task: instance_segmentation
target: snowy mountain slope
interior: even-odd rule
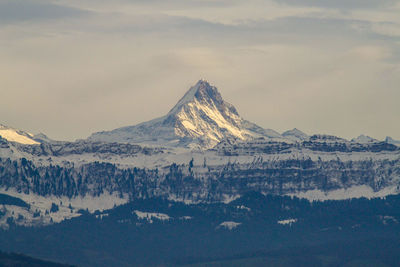
[[[388,136],[387,138],[386,136],[385,142],[391,144],[395,145],[400,146],[400,142],[399,140],[395,140],[392,138]]]
[[[281,135],[284,136],[284,137],[295,141],[304,141],[309,139],[309,136],[303,132],[299,130],[296,128],[294,128],[294,129],[286,131]]]
[[[19,130],[5,126],[0,124],[0,136],[8,141],[13,142],[21,143],[22,144],[26,144],[30,145],[39,144],[39,142],[35,141],[32,134]]]
[[[7,221],[11,218],[15,224],[19,225],[32,226],[32,225],[41,226],[60,222],[64,220],[73,218],[81,215],[81,211],[85,210],[92,213],[97,210],[101,211],[106,209],[110,209],[115,206],[124,204],[129,201],[127,195],[111,194],[104,192],[100,195],[96,196],[87,195],[83,197],[79,196],[72,197],[62,196],[42,196],[32,192],[28,194],[18,192],[12,188],[7,190],[0,188],[0,199],[5,196],[15,198],[26,204],[26,205],[11,203],[7,205],[0,205],[0,228],[6,229],[10,226]]]
[[[165,116],[133,126],[123,127],[107,132],[103,132],[95,133],[87,139],[92,140],[111,142],[142,143],[172,146],[182,145],[192,147],[210,148],[214,146],[224,139],[229,138],[235,138],[241,140],[249,140],[256,137],[265,136],[269,138],[282,138],[280,134],[272,130],[267,130],[241,118],[234,106],[224,101],[221,96],[216,87],[212,86],[206,81],[200,80],[197,84],[192,87]]]
[[[48,136],[43,133],[40,133],[33,135],[32,139],[40,143],[60,143],[63,141],[57,141],[50,138]]]
[[[379,142],[378,140],[373,138],[369,136],[363,135],[363,134],[359,136],[356,138],[354,138],[350,141],[357,143],[366,144],[375,142]]]

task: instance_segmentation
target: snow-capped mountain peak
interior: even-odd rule
[[[385,139],[385,142],[391,144],[395,145],[400,146],[400,140],[396,140],[391,137],[387,136]]]
[[[378,140],[373,138],[369,136],[367,136],[363,134],[362,134],[356,138],[354,138],[350,141],[357,143],[365,144],[367,143],[378,142]]]
[[[170,111],[169,115],[173,115],[176,119],[175,124],[175,133],[181,137],[189,137],[200,138],[206,143],[216,144],[226,137],[235,137],[243,140],[256,135],[243,127],[242,126],[242,119],[234,107],[230,104],[224,101],[221,96],[216,87],[212,86],[204,80],[200,80],[195,86],[191,88],[172,110]]]
[[[90,140],[113,142],[144,143],[150,144],[198,146],[202,148],[211,148],[226,138],[236,138],[242,140],[263,136],[278,138],[282,136],[271,130],[266,130],[256,125],[241,118],[234,106],[224,101],[221,95],[216,87],[211,85],[206,80],[200,80],[186,92],[186,93],[170,111],[163,117],[136,125],[116,129],[112,131],[96,133],[89,137]]]
[[[309,136],[303,132],[299,130],[296,128],[294,128],[294,129],[286,131],[281,135],[285,137],[285,138],[292,139],[296,141],[304,141],[309,139]]]
[[[218,90],[215,86],[211,86],[206,80],[199,80],[195,85],[191,87],[177,103],[170,111],[168,114],[175,113],[186,104],[193,102],[196,100],[200,102],[208,102],[211,100],[215,103],[221,105],[222,105],[224,101],[223,100]]]
[[[8,127],[4,125],[0,124],[0,136],[8,141],[13,142],[21,143],[22,144],[26,144],[30,145],[39,144],[39,142],[38,142],[33,139],[33,135],[27,132],[9,127]]]

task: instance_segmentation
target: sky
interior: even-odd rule
[[[234,105],[241,116],[263,127],[282,132],[296,127],[308,134],[331,134],[349,139],[365,134],[380,139],[390,136],[400,140],[400,1],[388,0],[143,0],[0,0],[0,123],[34,133],[42,132],[57,140],[73,140],[88,137],[91,133],[140,123],[166,114],[192,85],[200,79],[205,79],[218,88],[224,99]]]

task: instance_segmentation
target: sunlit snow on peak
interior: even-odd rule
[[[8,141],[13,142],[30,145],[36,144],[40,144],[38,142],[32,139],[33,135],[30,134],[25,132],[7,127],[3,125],[0,125],[0,136]]]

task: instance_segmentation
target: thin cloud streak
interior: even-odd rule
[[[27,0],[0,0],[0,25],[24,21],[38,21],[59,19],[71,17],[77,17],[87,15],[90,13],[86,10],[54,4],[43,1]]]

